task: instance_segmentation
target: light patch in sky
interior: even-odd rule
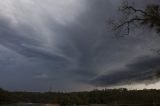
[[[34,78],[39,79],[44,79],[50,77],[45,73],[41,73],[40,75],[34,76]]]
[[[66,25],[71,23],[75,21],[78,16],[84,9],[82,5],[84,5],[83,0],[82,1],[72,0],[66,0],[68,1],[61,0],[57,1],[57,0],[34,0],[1,0],[0,7],[1,15],[5,18],[9,19],[13,26],[16,27],[21,28],[22,25],[28,26],[32,28],[37,34],[38,37],[35,38],[45,43],[44,45],[53,45],[54,40],[52,39],[56,39],[53,37],[57,35],[56,34],[54,30],[48,28],[50,23],[47,21],[52,21],[56,23],[54,24],[52,24],[53,29],[57,24]],[[34,37],[30,35],[31,36],[28,35],[28,37]]]
[[[28,20],[30,19],[36,21],[36,19],[38,19],[47,16],[45,15],[49,15],[57,21],[63,24],[66,24],[66,22],[70,22],[74,20],[78,14],[85,8],[82,8],[82,3],[84,3],[84,1],[70,0],[65,1],[63,0],[58,1],[56,0],[45,0],[45,2],[42,0],[11,0],[1,0],[0,6],[1,14],[8,17],[8,18],[12,19],[13,22],[17,22],[18,24],[19,19],[22,18],[24,18],[20,20],[30,21]]]
[[[119,87],[123,87],[124,89],[124,87],[130,89],[141,89],[139,90],[144,89],[160,89],[160,81],[150,84],[137,84],[127,85],[121,86]]]

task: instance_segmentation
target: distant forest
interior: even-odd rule
[[[97,90],[82,92],[72,92],[68,93],[60,92],[48,92],[44,93],[38,92],[11,92],[1,89],[0,90],[0,104],[22,103],[49,103],[65,105],[74,104],[97,104],[111,104],[116,102],[117,103],[130,103],[134,104],[139,103],[159,103],[160,101],[160,90],[153,89],[135,90],[128,90],[124,88],[120,88],[122,89],[111,89]]]

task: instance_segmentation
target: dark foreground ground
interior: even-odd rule
[[[160,106],[160,104],[153,103],[147,104],[118,104],[114,103],[116,104],[97,104],[83,105],[74,105],[76,104],[70,105],[63,105],[64,106]],[[55,104],[40,104],[34,103],[36,104],[32,103],[33,104],[29,103],[21,103],[17,104],[13,104],[5,105],[0,105],[1,106],[61,106],[61,105]]]

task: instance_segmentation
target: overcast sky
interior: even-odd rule
[[[156,88],[160,88],[159,75],[160,71],[160,58],[152,49],[160,48],[160,43],[159,45],[160,38],[154,31],[144,28],[139,28],[131,32],[129,36],[117,40],[106,22],[107,20],[117,16],[117,9],[120,4],[121,0],[1,0],[0,5],[0,80],[0,87],[13,91],[17,90],[36,91],[46,91],[50,90],[57,91],[75,91],[90,90],[98,88],[126,87],[130,89]],[[156,2],[156,0],[134,0],[137,7],[144,6],[145,3]]]

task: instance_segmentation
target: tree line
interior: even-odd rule
[[[11,92],[1,89],[0,90],[0,104],[22,103],[41,103],[45,104],[48,103],[65,105],[74,104],[81,104],[85,105],[90,104],[112,104],[116,102],[117,103],[138,104],[136,103],[142,104],[147,103],[151,103],[156,102],[154,103],[159,103],[160,97],[160,90],[153,89],[135,90],[128,90],[124,88],[120,88],[122,89],[111,89],[97,90],[81,92],[71,92],[67,93],[63,92],[44,92],[46,93],[38,92]]]

